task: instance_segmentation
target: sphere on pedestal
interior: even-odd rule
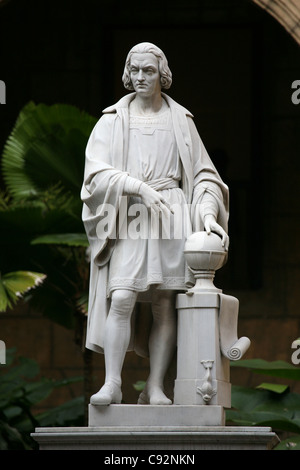
[[[194,233],[188,237],[185,244],[184,254],[188,265],[191,269],[196,271],[201,270],[215,271],[223,266],[227,260],[227,253],[222,245],[222,240],[218,235],[212,232],[209,234],[204,231]]]

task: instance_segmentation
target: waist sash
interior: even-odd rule
[[[179,188],[179,181],[172,178],[158,178],[160,179],[156,179],[148,181],[144,181],[144,183],[145,183],[153,189],[157,191],[161,191],[167,189]]]

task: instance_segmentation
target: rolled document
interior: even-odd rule
[[[223,294],[219,294],[220,300],[219,322],[220,332],[220,346],[222,354],[230,360],[239,360],[248,349],[251,343],[248,337],[242,337],[238,340],[237,333],[238,319],[239,301],[234,297]]]
[[[222,352],[228,359],[233,360],[239,360],[244,354],[248,349],[251,343],[248,337],[241,337],[241,338],[237,340],[225,354],[224,354],[223,350]]]

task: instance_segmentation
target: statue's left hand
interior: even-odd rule
[[[229,237],[225,230],[217,223],[214,216],[209,214],[205,216],[204,222],[204,226],[207,233],[209,234],[212,232],[214,232],[221,236],[222,240],[222,246],[224,247],[225,251],[228,251],[229,243]]]

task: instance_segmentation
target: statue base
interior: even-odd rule
[[[47,428],[37,428],[31,436],[38,442],[40,450],[112,450],[119,453],[129,450],[143,451],[148,450],[164,450],[173,451],[184,450],[265,450],[272,449],[279,441],[275,433],[269,427],[238,427],[224,426],[225,413],[222,406],[193,406],[177,405],[163,406],[141,405],[122,405],[97,406],[89,405],[89,427]]]
[[[163,428],[174,428],[187,427],[191,428],[199,426],[225,426],[225,412],[223,407],[219,406],[194,406],[184,405],[180,406],[174,405],[130,405],[122,404],[120,405],[98,406],[89,405],[89,426],[96,427],[116,427],[141,429],[156,430]]]
[[[184,456],[198,457],[197,450],[272,450],[280,441],[270,427],[222,427],[198,427],[197,430],[175,429],[163,428],[159,431],[128,430],[121,427],[115,428],[92,427],[44,428],[37,428],[32,436],[39,445],[39,450],[96,450],[105,451],[105,456],[110,456],[109,451],[113,451],[116,456],[128,455],[127,451],[131,451],[131,456],[140,451],[144,462],[148,460],[145,451],[151,450],[151,455],[160,451],[168,452],[168,455],[178,455],[178,451],[184,450]]]

